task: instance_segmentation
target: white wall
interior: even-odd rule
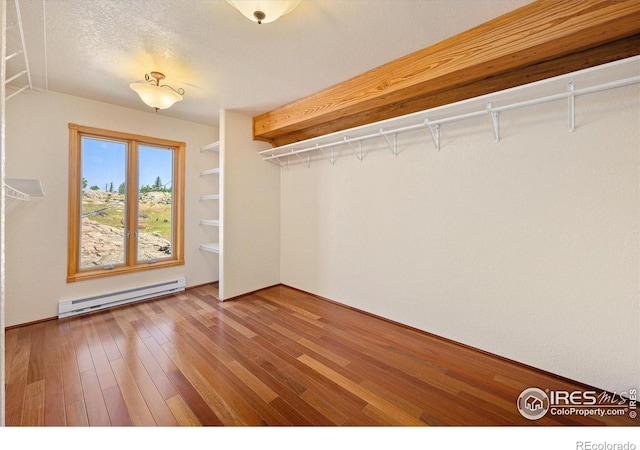
[[[555,102],[501,114],[502,141],[496,145],[487,117],[442,126],[441,152],[436,152],[426,130],[398,136],[400,153],[395,159],[383,139],[363,143],[369,152],[361,164],[354,156],[341,156],[333,167],[326,160],[281,171],[281,277],[282,283],[490,352],[597,387],[619,392],[640,386],[639,198],[640,98],[638,85],[578,98],[575,133],[567,132],[567,102]]]
[[[199,219],[210,216],[207,210],[211,206],[199,201],[199,196],[211,191],[208,181],[199,176],[199,171],[211,167],[211,155],[199,152],[199,147],[218,139],[218,128],[168,118],[159,113],[139,111],[51,92],[43,93],[31,92],[11,98],[6,107],[6,173],[8,177],[35,178],[42,181],[46,197],[34,200],[12,212],[6,219],[6,326],[57,316],[58,301],[113,291],[115,285],[119,290],[181,276],[185,276],[188,287],[218,280],[218,256],[198,250],[199,243],[211,241],[209,227],[199,226]],[[185,193],[185,265],[100,279],[66,283],[67,249],[67,221],[69,122],[90,126],[187,142]]]
[[[221,143],[220,153],[222,173],[221,177],[221,217],[223,224],[221,231],[221,242],[220,297],[224,300],[279,283],[280,277],[280,170],[277,166],[263,162],[258,152],[270,148],[268,144],[252,140],[252,118],[233,111],[221,111],[220,129]]]
[[[0,197],[0,239],[0,330],[5,330],[5,279],[4,275],[5,261],[5,206],[4,193],[5,171],[4,169],[5,159],[5,85],[3,82],[0,88]],[[6,2],[0,3],[0,80],[6,80],[6,65],[4,64],[6,53],[6,44],[5,40],[6,32]],[[0,385],[5,387],[5,334],[3,331],[0,335]],[[5,426],[5,388],[0,391],[0,427]]]
[[[502,142],[495,144],[486,118],[442,126],[442,151],[436,152],[425,131],[399,136],[400,155],[394,159],[384,142],[366,142],[367,155],[361,164],[352,156],[341,156],[333,167],[326,161],[283,169],[262,161],[256,152],[269,146],[251,140],[251,118],[231,111],[222,111],[220,160],[225,174],[222,178],[221,283],[223,299],[281,282],[478,348],[605,389],[621,392],[640,385],[639,279],[640,265],[640,160],[640,95],[638,85],[578,98],[575,133],[567,132],[566,103],[558,102],[505,113],[501,117]],[[211,157],[197,148],[216,139],[218,129],[59,94],[33,92],[13,98],[7,105],[7,176],[41,179],[48,197],[30,202],[7,217],[6,316],[7,326],[55,316],[58,301],[127,287],[183,275],[190,286],[216,280],[218,255],[198,251],[198,243],[211,241],[210,228],[198,226],[198,219],[209,216],[210,203],[199,202],[198,197],[211,191],[208,181],[198,176],[200,170],[211,167]],[[68,122],[187,141],[185,266],[66,284]]]

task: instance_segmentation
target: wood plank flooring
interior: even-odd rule
[[[350,426],[497,425],[639,425],[638,419],[611,417],[550,416],[534,421],[527,420],[516,410],[516,399],[526,387],[573,390],[583,388],[558,378],[400,326],[280,285],[229,302],[219,303],[215,285],[193,288],[181,294],[80,317],[43,322],[6,331],[6,425],[11,426],[98,426],[305,425]]]

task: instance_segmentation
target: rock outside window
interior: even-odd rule
[[[69,123],[70,144],[68,262],[67,282],[184,264],[183,248],[185,143],[77,125]]]

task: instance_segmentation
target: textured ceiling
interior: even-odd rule
[[[245,18],[224,0],[19,0],[34,88],[59,92],[142,110],[149,110],[129,87],[129,83],[143,79],[144,74],[154,70],[166,73],[166,83],[186,91],[183,101],[159,114],[210,125],[217,126],[221,109],[233,109],[253,116],[315,92],[480,24],[530,2],[525,0],[302,0],[295,10],[273,23],[258,25]],[[7,18],[12,22],[13,0],[7,0]],[[12,37],[7,35],[7,48]]]

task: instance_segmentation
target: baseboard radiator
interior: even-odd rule
[[[59,311],[58,318],[63,318],[96,311],[160,296],[166,295],[185,290],[185,278],[177,279],[146,286],[139,287],[111,293],[72,300],[68,300],[59,302]]]

